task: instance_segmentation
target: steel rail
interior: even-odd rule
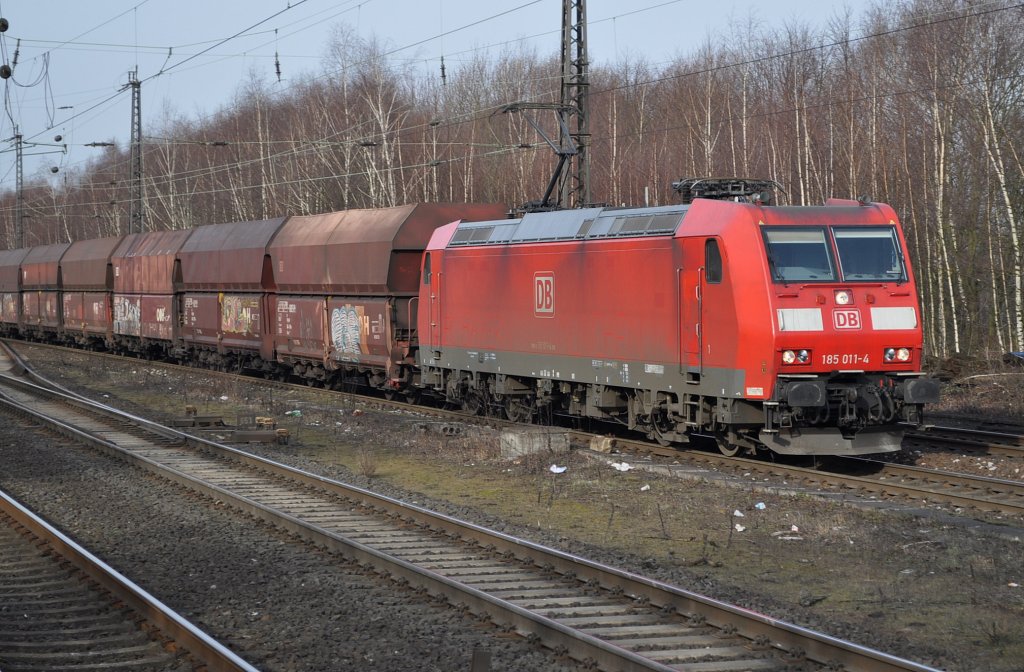
[[[5,492],[0,491],[0,512],[39,539],[39,543],[53,549],[56,555],[67,560],[103,589],[183,648],[211,672],[256,672],[256,669],[159,600],[28,509]]]
[[[491,555],[505,555],[512,565],[537,577],[551,576],[561,584],[573,584],[583,591],[600,591],[607,596],[624,595],[635,609],[717,628],[731,638],[733,631],[746,639],[755,656],[772,652],[788,662],[809,659],[821,665],[845,665],[847,670],[869,670],[873,672],[921,671],[933,669],[721,602],[682,589],[428,511],[420,507],[386,497],[191,436],[101,405],[78,400],[70,402],[149,427],[165,438],[173,438],[205,453],[217,454],[271,476],[276,484],[286,479],[334,498],[356,503],[361,510],[380,512],[432,535],[457,538],[459,544],[471,543]],[[231,502],[236,508],[374,567],[384,567],[391,576],[452,602],[462,603],[469,611],[538,639],[547,646],[608,670],[654,670],[662,672],[679,669],[655,660],[659,653],[644,655],[617,645],[615,639],[602,638],[561,622],[574,620],[546,616],[436,571],[365,544],[246,496],[164,464],[135,450],[127,450],[95,432],[83,432],[65,423],[59,423],[60,432],[130,461],[216,499]],[[227,465],[223,460],[204,468],[225,472]],[[4,379],[4,383],[30,389],[37,386]],[[64,396],[37,388],[33,392],[50,396]],[[277,497],[295,498],[294,489]],[[750,670],[769,661],[753,662]],[[30,408],[22,410],[44,420]],[[720,663],[725,670],[731,663]]]
[[[922,431],[910,431],[905,434],[905,438],[926,445],[944,445],[957,450],[1016,458],[1024,458],[1024,435],[947,426],[929,425]]]

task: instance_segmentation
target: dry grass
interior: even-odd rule
[[[951,359],[936,367],[936,373],[946,379],[940,403],[929,408],[929,412],[962,415],[982,420],[1014,424],[1024,424],[1024,365],[994,362],[963,358]]]
[[[362,448],[357,451],[357,473],[367,478],[372,478],[377,475],[380,464],[380,461],[375,450],[368,448]]]

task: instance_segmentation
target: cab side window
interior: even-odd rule
[[[723,265],[717,239],[707,239],[705,245],[705,274],[707,282],[713,284],[721,283],[723,275]]]
[[[431,257],[430,253],[426,253],[425,257],[423,269],[423,276],[422,283],[425,285],[431,285]]]

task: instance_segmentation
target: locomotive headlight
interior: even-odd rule
[[[851,304],[853,302],[853,298],[852,293],[848,290],[836,290],[834,294],[835,302],[838,305],[843,306]]]
[[[906,362],[911,361],[912,353],[911,349],[905,347],[895,348],[891,347],[884,350],[884,361],[889,362]]]
[[[782,363],[786,365],[795,365],[809,364],[811,357],[811,352],[805,348],[800,350],[784,350],[782,353]]]

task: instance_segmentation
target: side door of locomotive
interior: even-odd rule
[[[720,241],[714,237],[685,238],[683,245],[683,267],[681,275],[681,329],[683,347],[681,368],[688,381],[696,383],[704,373],[705,364],[712,351],[712,341],[718,341],[718,350],[734,341],[734,334],[728,333],[735,327],[722,322],[730,314],[726,308],[732,303],[731,290],[723,285],[724,267]]]
[[[679,330],[682,349],[680,367],[682,373],[686,374],[687,380],[699,381],[701,370],[701,351],[703,311],[704,238],[688,238],[682,239],[683,262],[680,273],[679,308],[680,319]]]
[[[423,336],[421,347],[425,354],[424,360],[438,356],[437,353],[441,350],[442,336],[441,320],[442,316],[442,298],[441,291],[442,273],[441,273],[443,254],[433,251],[425,254],[422,282],[423,286],[421,295],[427,299],[428,306],[421,305],[419,310],[425,310],[427,317],[427,328]]]

